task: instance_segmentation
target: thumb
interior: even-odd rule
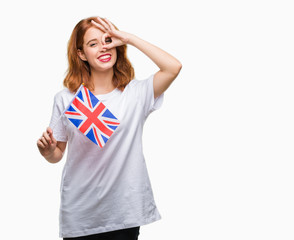
[[[53,134],[51,134],[50,137],[53,144],[57,144],[57,142],[55,138],[54,139]]]
[[[53,136],[53,131],[49,126],[47,129],[47,132],[53,144],[54,143],[55,144],[57,142],[55,138]]]
[[[53,130],[49,127],[48,126],[46,130],[49,135],[53,134]]]
[[[110,43],[106,45],[102,45],[104,46],[102,47],[104,51],[114,48],[116,46],[112,43]]]

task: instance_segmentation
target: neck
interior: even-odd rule
[[[105,94],[110,92],[115,89],[115,88],[112,81],[114,76],[113,69],[112,67],[109,71],[98,72],[92,69],[90,69],[94,71],[91,71],[91,81],[93,81],[95,90],[94,88],[93,94],[97,95],[100,94]]]

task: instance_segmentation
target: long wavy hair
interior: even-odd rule
[[[68,43],[67,55],[68,59],[68,67],[65,78],[63,82],[64,86],[68,88],[72,92],[76,92],[80,85],[84,83],[86,87],[90,89],[91,91],[94,90],[94,85],[90,78],[91,74],[91,69],[89,63],[86,61],[82,61],[78,55],[78,49],[83,50],[83,42],[84,36],[87,30],[91,27],[93,27],[91,20],[97,21],[97,17],[90,17],[80,21],[75,27],[71,35],[70,39]],[[122,91],[125,87],[134,77],[134,69],[131,64],[131,63],[127,57],[127,45],[124,45],[116,47],[117,54],[117,58],[116,62],[113,67],[114,74],[113,81],[113,85],[117,88]],[[118,31],[118,29],[114,24],[114,26]]]

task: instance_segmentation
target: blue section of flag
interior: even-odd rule
[[[75,112],[77,111],[70,105],[70,108],[69,106],[68,111]]]
[[[83,121],[84,120],[77,119],[67,118],[78,128]]]
[[[78,97],[84,102],[83,96],[81,91],[77,94],[77,98]]]
[[[98,145],[95,138],[94,134],[93,129],[91,129],[86,136],[93,142],[97,145]]]
[[[88,91],[89,92],[92,105],[93,109],[99,101],[95,96],[95,95],[92,94],[92,92]]]
[[[101,136],[106,144],[107,140],[108,142],[108,138],[107,138],[102,135]]]
[[[103,114],[102,116],[105,117],[116,119],[118,119],[107,109]]]
[[[108,127],[114,130],[119,126],[106,125],[108,126]]]

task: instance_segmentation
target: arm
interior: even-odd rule
[[[168,53],[161,49],[147,42],[132,34],[127,34],[129,35],[128,39],[128,43],[138,49],[151,59],[160,69],[155,75],[153,80],[154,90],[154,97],[156,98],[162,94],[170,85],[179,73],[182,67],[181,63],[175,58]]]
[[[102,31],[105,32],[102,38],[103,48],[105,50],[125,44],[129,44],[135,47],[141,51],[147,56],[158,66],[160,70],[155,74],[154,79],[154,96],[155,98],[159,96],[169,87],[172,82],[178,75],[182,67],[181,63],[175,58],[166,52],[159,48],[147,42],[132,34],[117,30],[110,21],[106,19],[107,18],[102,19],[98,17],[97,20],[99,23],[92,21],[93,24]],[[112,41],[110,44],[106,44],[104,40],[108,37],[111,37]]]

